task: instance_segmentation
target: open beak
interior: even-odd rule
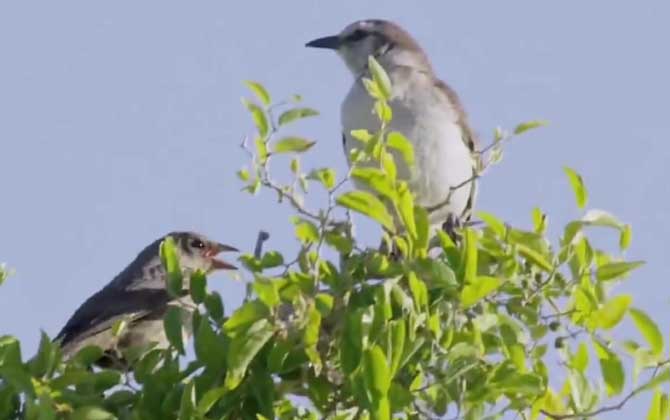
[[[338,50],[341,45],[341,41],[339,36],[328,36],[313,40],[309,42],[305,45],[306,47],[319,48]]]
[[[225,270],[235,270],[238,268],[236,266],[214,257],[219,254],[223,252],[239,252],[239,250],[234,247],[220,243],[216,243],[211,249],[207,251],[207,257],[210,257],[212,262],[212,270],[224,269]]]

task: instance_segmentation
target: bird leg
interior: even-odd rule
[[[460,231],[463,226],[460,218],[453,213],[449,213],[447,219],[443,225],[442,224],[442,228],[453,241],[457,244],[462,240],[462,236]]]

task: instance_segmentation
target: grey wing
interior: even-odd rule
[[[458,95],[454,90],[441,80],[435,79],[435,86],[445,94],[456,111],[458,118],[457,123],[461,129],[463,136],[462,140],[467,146],[471,153],[473,164],[472,180],[471,184],[470,193],[466,206],[461,215],[462,220],[467,221],[471,219],[477,192],[477,180],[479,168],[481,168],[481,157],[478,150],[479,142],[477,137],[470,125],[466,113]]]
[[[85,301],[77,310],[59,333],[54,340],[62,346],[81,341],[87,338],[112,328],[117,320],[126,319],[131,322],[136,321],[158,308],[168,304],[172,299],[164,289],[146,289],[124,290],[116,288],[109,286],[104,288]]]

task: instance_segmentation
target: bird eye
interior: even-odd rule
[[[205,245],[202,241],[198,239],[194,239],[193,241],[192,239],[191,246],[194,248],[202,249],[206,246]]]
[[[347,40],[354,42],[358,41],[366,37],[368,33],[360,29],[358,29],[354,31],[348,36],[347,35]]]

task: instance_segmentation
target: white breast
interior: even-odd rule
[[[456,186],[471,178],[473,174],[473,163],[470,151],[463,140],[463,134],[457,122],[458,116],[445,95],[426,77],[419,73],[408,82],[407,76],[400,80],[391,73],[394,91],[390,104],[393,110],[393,118],[390,125],[390,131],[400,131],[414,144],[415,160],[414,170],[410,172],[400,156],[396,156],[399,177],[408,181],[418,203],[426,207],[433,206],[445,200],[449,193],[450,187]],[[355,82],[342,105],[341,116],[345,138],[345,149],[348,154],[351,149],[360,146],[359,142],[349,136],[350,131],[356,129],[366,129],[372,132],[379,130],[380,123],[372,112],[373,102],[361,82]],[[459,217],[466,207],[472,185],[467,184],[453,193],[449,204],[430,216],[433,224],[442,224],[450,212]]]

